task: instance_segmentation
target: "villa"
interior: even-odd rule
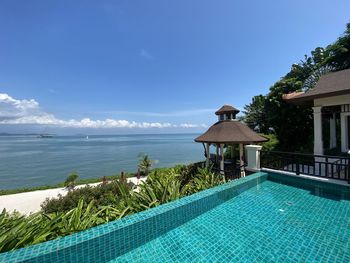
[[[240,153],[238,166],[239,174],[227,182],[212,188],[192,194],[159,206],[64,237],[0,254],[0,262],[190,262],[194,261],[209,262],[350,262],[350,230],[348,221],[350,208],[349,157],[339,157],[341,161],[330,160],[328,156],[272,152],[262,151],[260,145],[249,144],[267,141],[235,118],[238,110],[228,104],[217,111],[218,121],[194,141],[204,143],[206,159],[205,166],[216,165],[220,174],[226,176],[231,173],[226,168],[238,163],[224,157],[224,146],[239,144]],[[210,155],[210,144],[216,145],[216,155]],[[245,177],[245,170],[253,173]],[[341,109],[348,107],[342,104]],[[244,155],[244,144],[246,151]]]
[[[152,207],[155,202],[159,203],[151,183],[144,189],[145,197],[150,203],[138,212],[123,217],[123,213],[129,209],[129,204],[121,214],[122,218],[80,231],[63,237],[22,248],[0,253],[0,262],[178,262],[329,262],[350,262],[350,229],[348,219],[350,215],[350,158],[346,156],[325,156],[322,133],[324,126],[322,122],[326,117],[329,121],[330,136],[328,148],[335,148],[341,145],[341,150],[345,152],[349,150],[350,100],[350,69],[322,76],[315,88],[305,93],[293,93],[283,97],[289,102],[313,107],[315,145],[314,154],[304,154],[285,152],[264,151],[260,144],[268,140],[235,118],[239,110],[230,105],[225,105],[215,112],[219,120],[205,132],[193,140],[204,145],[205,162],[197,164],[213,169],[209,173],[204,190],[182,195],[177,192],[176,184],[171,184],[183,175],[166,175],[174,181],[162,182],[161,196],[169,194],[170,202]],[[74,213],[74,221],[70,220],[68,224],[78,224],[82,214]],[[338,143],[338,137],[339,123],[341,132],[341,139]],[[210,150],[210,146],[215,146],[215,155]],[[225,149],[231,151],[229,155],[225,154]],[[138,187],[146,186],[147,180]],[[41,235],[50,235],[49,231]]]
[[[323,131],[325,128],[323,124],[326,119],[329,123],[329,144],[325,146],[331,150],[340,146],[341,152],[348,152],[350,148],[350,69],[340,71],[331,73],[321,76],[314,88],[304,93],[302,92],[287,94],[284,98],[287,102],[302,105],[306,107],[312,107],[313,111],[314,129],[314,154],[323,155],[325,147],[324,143]],[[340,132],[340,143],[338,138]]]

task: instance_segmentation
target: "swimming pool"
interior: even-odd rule
[[[140,213],[63,238],[11,252],[0,254],[0,261],[57,262],[165,262],[171,261],[186,262],[325,262],[350,262],[350,190],[348,186],[334,185],[273,173],[260,172],[241,179]]]

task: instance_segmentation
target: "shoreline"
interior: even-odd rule
[[[48,198],[57,198],[60,193],[64,197],[68,192],[68,188],[64,187],[51,187],[53,188],[35,190],[24,192],[20,192],[11,194],[1,195],[0,198],[0,214],[5,208],[7,212],[11,213],[16,211],[23,215],[27,215],[41,211],[41,204]],[[75,189],[81,188],[87,186],[96,186],[102,183],[100,179],[99,182],[76,185]],[[127,181],[132,183],[137,184],[138,179],[134,175],[127,177]],[[140,177],[139,182],[145,181],[148,177]]]
[[[64,182],[60,182],[60,183],[49,185],[45,185],[29,187],[18,188],[10,189],[0,189],[0,196],[16,194],[20,193],[24,193],[37,191],[50,189],[59,188],[64,188]],[[103,177],[98,177],[100,178],[94,178],[78,179],[76,182],[76,186],[85,185],[90,184],[101,183]],[[118,179],[121,175],[111,175],[105,177],[109,180]],[[128,178],[136,176],[136,174],[134,173],[126,173],[125,175],[127,179]]]

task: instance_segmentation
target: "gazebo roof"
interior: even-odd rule
[[[220,108],[220,109],[215,112],[216,115],[218,115],[226,113],[234,113],[236,114],[240,112],[239,110],[230,105],[225,104],[225,105]]]
[[[195,139],[196,142],[214,143],[235,144],[242,143],[244,144],[256,142],[264,142],[268,140],[256,133],[247,126],[239,121],[235,119],[228,119],[226,120],[222,120],[217,122],[209,128],[206,132]],[[229,105],[225,105],[218,110],[215,114],[219,115],[223,113],[235,111],[235,112],[239,111],[233,107]]]

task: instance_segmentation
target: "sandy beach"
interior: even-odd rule
[[[17,211],[22,214],[29,215],[30,213],[34,213],[40,211],[41,207],[40,206],[45,200],[47,198],[53,198],[58,197],[59,193],[63,196],[67,194],[68,192],[67,188],[55,188],[51,189],[41,190],[28,192],[13,194],[0,196],[0,213],[4,209],[9,212]],[[128,178],[128,182],[133,182],[131,183],[137,184],[138,179],[136,177]],[[142,177],[144,178],[139,179],[139,182],[145,181],[147,177]],[[93,186],[96,186],[102,183],[87,184]],[[87,185],[79,185],[75,188],[81,188]]]

